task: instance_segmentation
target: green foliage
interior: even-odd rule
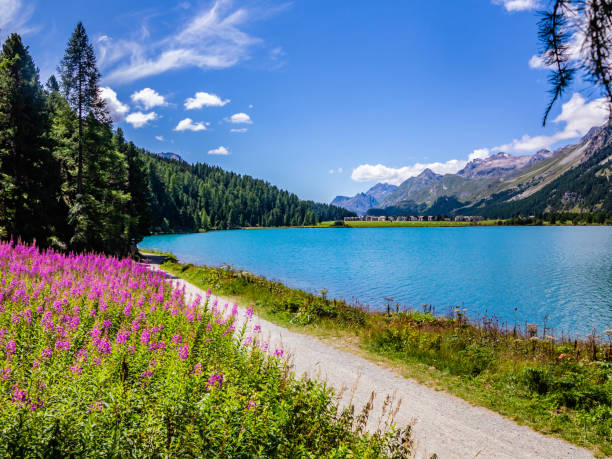
[[[286,323],[301,325],[330,323],[342,327],[358,327],[366,324],[367,314],[362,308],[348,305],[345,302],[326,298],[322,295],[315,295],[296,289],[291,289],[279,282],[270,281],[262,277],[242,271],[177,263],[175,259],[168,258],[162,267],[173,273],[189,280],[205,289],[212,289],[220,294],[248,298],[258,308]]]
[[[150,188],[152,192],[152,219],[151,230],[156,233],[189,232],[212,229],[227,229],[256,226],[263,227],[314,225],[322,219],[340,219],[354,214],[338,207],[301,200],[295,195],[271,185],[264,181],[222,170],[221,168],[199,163],[192,165],[182,161],[163,158],[148,153],[144,150],[137,149],[140,158],[148,171]]]
[[[27,241],[37,240],[42,244],[49,244],[52,235],[58,223],[57,217],[60,212],[59,199],[59,166],[52,154],[51,143],[47,136],[50,125],[44,94],[40,85],[36,68],[19,35],[13,34],[4,42],[0,59],[0,238],[14,237]]]
[[[225,312],[207,297],[193,300],[171,286],[160,272],[155,273],[129,260],[119,260],[96,255],[64,256],[51,252],[40,253],[28,245],[11,248],[6,243],[0,244],[0,336],[0,397],[0,457],[406,457],[411,450],[410,429],[394,430],[386,417],[380,430],[370,435],[364,432],[370,406],[355,416],[354,407],[339,409],[332,391],[309,379],[295,379],[281,352],[271,350],[248,316],[241,324],[235,312]]]

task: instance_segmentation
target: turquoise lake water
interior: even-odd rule
[[[198,234],[153,236],[145,238],[139,247],[172,252],[183,262],[215,266],[226,264],[284,282],[289,286],[317,292],[327,288],[329,296],[367,305],[372,309],[385,309],[385,297],[391,297],[403,306],[421,309],[422,304],[433,305],[437,313],[446,314],[455,306],[466,307],[470,316],[493,315],[513,326],[516,319],[521,326],[526,322],[553,327],[558,335],[562,331],[577,335],[589,334],[594,326],[599,332],[612,327],[612,227],[469,227],[465,228],[371,228],[349,229],[278,229],[221,231]]]

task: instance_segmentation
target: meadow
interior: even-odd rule
[[[308,379],[294,379],[282,349],[270,349],[253,321],[251,308],[238,326],[236,306],[211,301],[211,290],[203,297],[189,298],[162,274],[130,259],[118,259],[95,254],[79,255],[37,250],[35,246],[0,242],[0,457],[15,457],[405,457],[411,448],[410,429],[394,429],[389,418],[385,429],[368,435],[364,430],[370,408],[355,412],[355,407],[339,408],[334,394],[325,387]]]
[[[487,407],[541,432],[558,436],[576,444],[590,448],[599,456],[612,455],[612,330],[592,334],[583,339],[557,335],[551,329],[533,324],[502,324],[494,318],[482,317],[470,320],[465,309],[455,309],[448,317],[435,316],[426,304],[420,311],[401,310],[395,305],[389,305],[387,312],[370,312],[360,307],[326,297],[325,292],[316,295],[287,287],[281,283],[228,267],[218,268],[181,264],[169,253],[162,268],[201,287],[251,305],[263,318],[295,330],[311,334],[349,351],[357,353],[428,385],[457,395],[473,403]]]

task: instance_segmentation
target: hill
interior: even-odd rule
[[[226,171],[218,167],[200,163],[192,165],[187,162],[164,158],[138,148],[139,155],[144,165],[148,178],[151,195],[151,232],[156,233],[189,232],[211,229],[226,229],[253,226],[285,226],[316,225],[319,221],[341,219],[355,214],[344,209],[330,205],[301,200],[294,194],[276,187],[267,182],[244,175]]]

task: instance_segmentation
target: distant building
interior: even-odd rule
[[[433,216],[428,216],[427,218],[430,222],[435,220],[435,217]]]
[[[456,216],[455,219],[456,222],[473,222],[482,221],[484,218],[481,216]]]

